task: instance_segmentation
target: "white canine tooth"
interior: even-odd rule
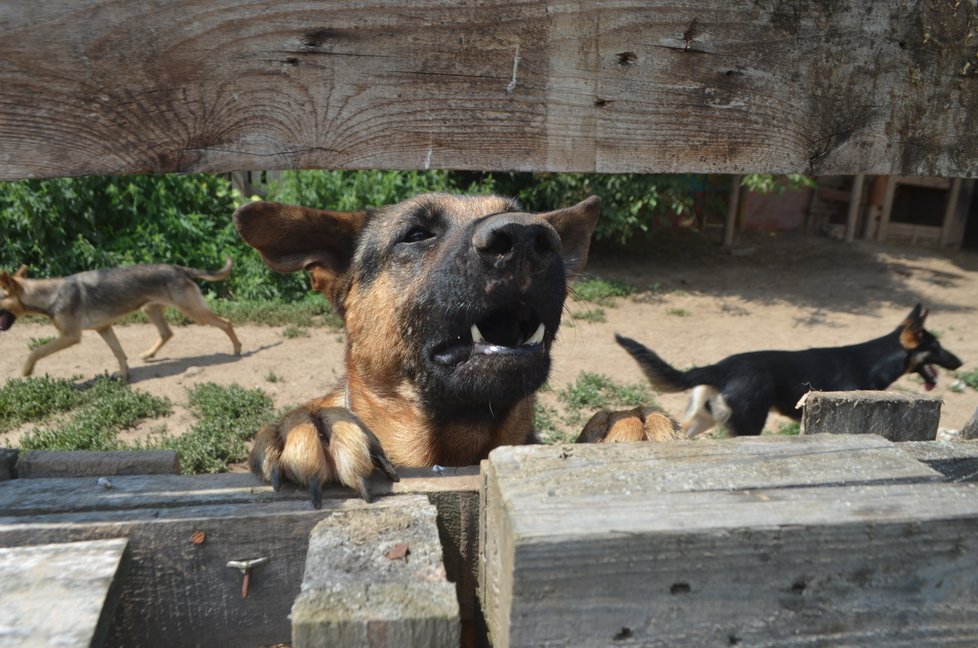
[[[545,328],[542,322],[538,327],[534,333],[528,340],[522,344],[527,345],[539,344],[543,342],[545,332]]]
[[[473,324],[471,328],[471,335],[474,343],[485,343],[485,340],[482,334],[477,325]]]

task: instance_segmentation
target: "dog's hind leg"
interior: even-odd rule
[[[159,303],[149,303],[143,307],[143,311],[149,320],[154,324],[158,331],[159,337],[155,343],[148,349],[139,356],[144,359],[151,359],[173,335],[172,331],[165,319],[164,312],[164,305]]]
[[[80,332],[72,334],[63,334],[50,342],[32,350],[28,357],[22,370],[22,376],[30,376],[33,372],[36,362],[42,358],[78,343],[81,338]]]
[[[118,361],[120,369],[120,375],[123,380],[128,380],[128,374],[129,370],[126,356],[111,326],[107,326],[96,330],[112,351]]]
[[[196,285],[194,284],[179,295],[180,300],[172,304],[183,313],[198,323],[214,326],[224,331],[232,343],[234,355],[241,355],[241,344],[236,335],[229,319],[221,317],[211,311]]]
[[[692,391],[682,427],[688,437],[692,438],[714,427],[721,417],[715,416],[714,403],[723,398],[714,387],[707,385],[698,385]]]

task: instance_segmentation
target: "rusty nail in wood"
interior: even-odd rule
[[[235,568],[241,571],[243,576],[242,589],[242,598],[247,598],[250,586],[250,575],[253,568],[268,561],[270,557],[259,557],[254,559],[238,561],[234,560],[227,562],[226,566],[230,568]]]

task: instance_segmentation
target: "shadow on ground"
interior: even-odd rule
[[[790,233],[739,233],[732,252],[721,248],[719,234],[674,229],[655,232],[644,241],[632,243],[624,250],[596,243],[587,267],[590,275],[619,279],[649,293],[639,298],[654,300],[656,293],[682,291],[719,298],[736,297],[760,304],[791,302],[804,309],[798,324],[817,324],[824,315],[838,310],[857,314],[873,312],[882,304],[910,308],[920,301],[933,310],[971,312],[977,305],[943,303],[938,294],[942,288],[953,289],[965,282],[966,275],[978,271],[978,253],[937,248],[861,241],[849,244],[828,238]],[[941,269],[933,268],[935,257],[946,260]]]

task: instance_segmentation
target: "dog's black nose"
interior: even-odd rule
[[[560,240],[555,230],[547,223],[529,219],[526,215],[504,214],[488,218],[477,226],[473,234],[473,246],[480,258],[497,269],[520,269],[525,262],[530,272],[534,272],[543,268],[560,249]]]

